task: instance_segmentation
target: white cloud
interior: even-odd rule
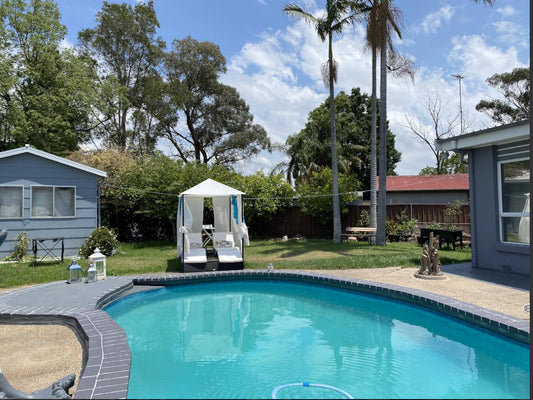
[[[436,33],[441,26],[443,21],[448,23],[456,11],[454,9],[451,5],[447,5],[440,8],[440,9],[425,16],[421,23],[419,29],[415,28],[414,31],[417,32],[422,31],[427,34],[432,33]]]
[[[284,143],[288,136],[298,132],[304,127],[308,114],[327,98],[328,94],[322,82],[320,66],[327,58],[327,44],[321,42],[312,27],[301,21],[295,21],[286,28],[273,33],[263,35],[258,41],[247,43],[228,63],[228,70],[223,79],[225,83],[234,86],[249,105],[255,122],[264,126],[272,140],[278,143]],[[468,131],[485,128],[492,125],[491,120],[475,110],[475,105],[482,99],[496,98],[498,94],[486,84],[485,80],[494,73],[508,71],[521,65],[514,47],[488,45],[483,37],[476,35],[454,37],[450,42],[452,49],[439,66],[421,65],[417,71],[414,84],[407,79],[396,79],[389,75],[388,84],[388,116],[391,130],[396,136],[396,148],[402,152],[402,160],[395,169],[398,174],[418,174],[421,168],[436,163],[428,147],[420,143],[410,135],[404,126],[406,113],[414,117],[425,112],[420,100],[428,91],[438,91],[444,99],[448,99],[447,114],[456,115],[459,107],[458,83],[450,74],[458,72],[466,76],[463,82],[463,108],[467,122]],[[361,26],[348,31],[334,42],[334,55],[339,64],[339,80],[335,90],[348,92],[354,87],[359,87],[368,94],[371,89],[371,54],[363,52],[364,32]],[[236,165],[242,173],[253,173],[260,169],[268,173],[275,165],[288,159],[283,153],[277,152],[270,154],[263,152],[256,158]]]
[[[471,36],[454,37],[452,40],[453,48],[448,57],[450,63],[458,66],[458,70],[466,76],[478,79],[483,81],[495,73],[507,72],[518,66],[524,65],[519,61],[517,51],[513,45],[506,50],[503,50],[494,46],[488,45],[482,37],[478,35],[469,35]]]
[[[501,14],[505,17],[511,16],[515,14],[516,14],[516,10],[512,7],[510,6],[506,6],[502,8],[497,8],[496,11]]]
[[[507,21],[498,21],[489,25],[494,27],[496,31],[496,40],[499,42],[509,44],[515,44],[524,48],[529,48],[529,31],[524,30],[522,26],[513,22]]]

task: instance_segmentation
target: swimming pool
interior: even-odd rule
[[[280,385],[303,381],[331,385],[346,391],[356,398],[521,398],[529,397],[529,346],[505,338],[424,309],[380,297],[310,284],[246,280],[182,285],[131,295],[111,304],[105,309],[125,331],[132,354],[132,362],[128,398],[269,398],[272,390]],[[280,393],[280,397],[326,397],[332,393],[310,388],[290,388]]]

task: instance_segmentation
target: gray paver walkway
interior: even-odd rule
[[[526,290],[530,291],[530,281],[528,276],[521,274],[478,268],[472,268],[471,263],[462,263],[458,264],[442,265],[442,271],[449,274],[453,274],[473,279],[511,287],[517,289]]]

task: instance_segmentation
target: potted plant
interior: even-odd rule
[[[389,242],[399,242],[400,240],[400,236],[398,232],[398,224],[395,220],[387,218],[386,221],[386,232]]]

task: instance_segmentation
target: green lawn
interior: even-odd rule
[[[386,247],[372,246],[365,242],[334,244],[329,240],[308,240],[281,242],[270,240],[253,240],[245,250],[245,267],[250,269],[265,268],[268,263],[273,263],[276,269],[336,269],[390,267],[390,266],[415,267],[419,265],[419,259],[422,252],[421,247],[413,243],[389,243]],[[132,275],[144,273],[181,271],[181,267],[176,256],[176,245],[172,242],[144,242],[140,243],[122,243],[117,254],[107,259],[107,275]],[[0,264],[0,288],[3,288],[62,280],[66,280],[66,271],[69,261],[62,263],[45,263],[33,266],[31,262],[11,264]],[[440,251],[441,264],[447,264],[471,261],[471,249],[448,250],[445,248]],[[78,261],[85,271],[87,267],[87,260]]]

